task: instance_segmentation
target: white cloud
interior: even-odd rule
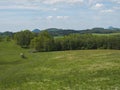
[[[55,18],[60,19],[68,19],[70,17],[68,16],[58,16]]]
[[[90,5],[96,0],[88,0],[88,1]]]
[[[104,4],[100,3],[95,4],[93,7],[92,5],[92,9],[100,9],[104,7]]]
[[[79,3],[83,3],[85,1],[81,0],[44,0],[43,3],[47,4],[51,4],[64,3],[72,3],[70,4]]]
[[[120,0],[112,0],[112,1],[117,3],[120,4]]]
[[[104,3],[102,2],[113,3],[111,4],[115,5],[115,3],[120,4],[120,0],[88,0],[88,4],[91,5],[95,4],[96,3]]]
[[[113,9],[118,10],[120,10],[120,7],[113,7]]]
[[[40,9],[36,6],[30,6],[18,5],[13,5],[11,6],[0,6],[0,9],[28,9],[37,10]]]
[[[64,20],[69,18],[69,16],[47,16],[46,19],[49,20],[54,20],[52,19],[56,20],[54,19],[60,20]]]
[[[97,8],[100,8],[104,6],[103,4],[98,3],[94,6]]]
[[[54,17],[52,16],[47,16],[46,19],[48,20],[50,20]]]
[[[37,10],[50,11],[57,11],[58,9],[59,8],[52,7],[48,7],[44,6],[43,2],[44,4],[44,0],[20,0],[20,2],[17,0],[0,0],[0,9],[9,9],[7,10],[12,9],[23,9],[27,10],[25,9],[30,10]]]
[[[106,9],[108,10],[101,10],[101,13],[111,13],[115,11],[111,9]]]
[[[88,0],[88,4],[91,5],[102,2],[104,0]]]
[[[19,3],[18,0],[3,0],[5,1],[0,1],[0,9],[35,9],[33,10],[40,8],[38,6],[33,4],[33,3],[28,2],[28,0],[21,0]]]
[[[57,8],[54,8],[50,10],[54,11],[57,11],[59,9]]]
[[[25,3],[33,3],[31,4],[36,3],[38,3],[51,4],[64,3],[81,3],[85,1],[83,0],[19,0],[21,1],[17,0],[0,0],[0,3],[18,3],[16,4]]]
[[[38,5],[26,4],[15,4],[13,5],[0,5],[0,9],[3,10],[1,9],[6,9],[11,10],[9,9],[13,10],[11,9],[16,9],[29,10],[36,10],[49,11],[57,11],[58,9],[59,8],[54,8],[42,7]]]

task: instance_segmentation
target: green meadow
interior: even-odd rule
[[[114,33],[102,34],[96,33],[92,33],[92,35],[96,35],[103,36],[101,35],[105,36],[116,35],[120,35],[120,33]]]
[[[63,51],[43,52],[35,53],[31,53],[31,49],[23,49],[16,45],[13,41],[7,42],[3,41],[5,42],[0,42],[0,90],[120,90],[120,51],[118,50],[83,50]],[[26,58],[21,58],[20,55],[21,52],[24,53]]]

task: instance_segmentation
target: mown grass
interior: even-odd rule
[[[0,90],[120,90],[120,51],[118,50],[80,50],[70,51],[50,52],[30,53],[28,49],[22,49],[18,46],[13,43],[15,42],[0,42]],[[26,58],[22,59],[19,55],[22,51],[25,54]]]
[[[114,33],[102,34],[96,33],[92,33],[92,35],[96,35],[101,36],[101,35],[105,36],[116,35],[120,35],[120,33]]]

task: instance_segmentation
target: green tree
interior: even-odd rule
[[[34,37],[36,38],[32,39],[31,44],[31,48],[33,48],[38,51],[52,51],[54,46],[54,38],[46,31],[41,32],[38,36],[39,37]]]
[[[111,47],[109,48],[114,49],[120,50],[120,35],[114,35],[110,37],[109,42],[109,43]]]
[[[33,40],[34,35],[31,31],[27,30],[25,30],[23,31],[17,32],[14,36],[14,40],[15,40],[17,44],[24,48],[28,48],[30,44],[31,40],[32,38]]]
[[[2,36],[0,36],[0,43],[3,39]]]

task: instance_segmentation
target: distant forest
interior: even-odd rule
[[[33,31],[27,30],[20,31],[15,33],[11,32],[8,32],[0,33],[0,42],[4,41],[11,41],[11,40],[15,41],[15,43],[23,48],[29,48],[33,51],[38,52],[55,51],[73,50],[78,50],[95,49],[115,49],[120,50],[120,34],[107,35],[108,34],[113,33],[120,33],[120,29],[112,29],[112,30],[101,28],[94,28],[90,30],[83,30],[79,31],[73,30],[67,30],[51,28],[52,29],[43,30],[41,31],[37,30],[37,32],[35,32],[36,30]],[[107,34],[105,35],[97,35],[94,33],[105,34]]]
[[[67,29],[63,29],[51,28],[43,30],[35,29],[31,32],[38,33],[40,33],[42,31],[48,31],[50,35],[51,34],[53,36],[62,36],[71,34],[75,33],[73,34],[86,34],[90,33],[88,34],[92,33],[105,34],[116,33],[120,33],[120,28],[114,28],[112,27],[108,29],[100,28],[96,28],[83,30],[79,30]],[[5,32],[0,32],[0,36],[11,36],[16,33],[7,31]]]
[[[74,34],[78,33],[76,34],[86,34],[90,33],[88,34],[92,33],[105,34],[116,33],[120,33],[120,28],[111,28],[107,29],[101,28],[96,28],[83,30],[79,30],[65,29],[61,29],[51,28],[49,29],[45,29],[53,36],[62,36],[71,34],[75,33]]]

